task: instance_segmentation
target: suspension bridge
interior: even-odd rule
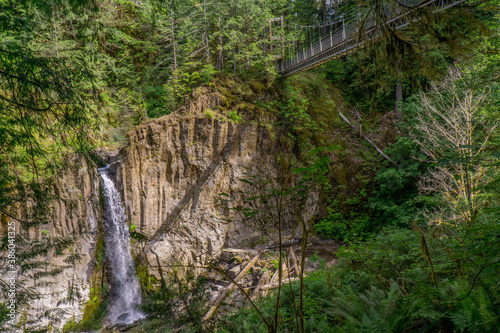
[[[370,8],[362,9],[354,8],[338,17],[333,21],[322,24],[307,26],[293,24],[288,24],[287,28],[293,30],[293,40],[285,47],[285,43],[282,39],[282,53],[278,69],[281,74],[286,77],[317,66],[348,54],[366,46],[368,41],[373,41],[381,36],[383,29],[391,29],[395,30],[403,28],[419,19],[415,14],[426,10],[432,13],[437,13],[452,7],[466,3],[472,7],[488,1],[460,0],[402,0],[397,7],[386,6],[382,11],[383,21],[374,17],[373,12]],[[283,29],[284,22],[282,17],[273,21],[280,21]],[[273,39],[270,21],[270,27],[271,41]]]

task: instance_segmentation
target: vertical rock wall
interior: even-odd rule
[[[257,125],[239,124],[202,117],[170,115],[156,120],[138,127],[129,133],[130,145],[122,154],[123,162],[115,166],[117,179],[120,184],[130,224],[136,226],[138,231],[147,237],[148,241],[136,245],[136,254],[154,271],[157,264],[156,254],[162,265],[193,263],[192,252],[198,255],[206,253],[210,239],[213,256],[217,256],[222,248],[229,232],[232,244],[252,238],[256,233],[234,222],[227,223],[226,219],[231,217],[229,212],[224,213],[216,204],[222,192],[228,194],[235,200],[234,204],[241,200],[240,193],[244,185],[240,180],[250,170],[265,166],[272,166],[274,162],[273,143],[266,128]]]
[[[55,243],[59,239],[70,239],[75,243],[62,251],[53,250],[47,255],[40,256],[35,260],[49,262],[49,266],[43,266],[22,272],[17,268],[18,272],[17,276],[18,288],[25,290],[34,286],[40,297],[30,302],[28,306],[18,309],[17,319],[25,323],[26,327],[35,327],[49,324],[53,327],[61,327],[72,318],[77,321],[82,318],[84,305],[89,299],[90,286],[89,282],[93,269],[92,265],[98,221],[100,217],[99,194],[99,185],[96,172],[87,166],[86,161],[76,158],[70,162],[71,167],[65,169],[58,177],[53,186],[53,198],[51,211],[52,223],[36,227],[26,228],[19,221],[15,221],[18,258],[22,256],[25,245],[21,241],[21,237],[26,236],[33,248],[39,240],[43,243],[50,241]],[[42,273],[54,270],[61,270],[58,274],[46,276]],[[6,262],[0,266],[0,275],[5,276]],[[7,231],[6,224],[2,223],[2,235]],[[13,221],[9,219],[2,218],[2,222]],[[2,256],[2,260],[6,261],[6,256]],[[79,257],[78,261],[71,258]]]

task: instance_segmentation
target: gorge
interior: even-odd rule
[[[53,237],[71,238],[79,258],[71,268],[63,263],[72,253],[59,257],[49,258],[51,269],[63,268],[63,275],[74,281],[73,287],[82,290],[73,301],[67,303],[67,279],[58,277],[45,279],[53,282],[43,291],[47,296],[37,302],[32,311],[34,318],[39,313],[58,311],[60,329],[69,321],[80,321],[96,310],[94,303],[104,284],[109,284],[110,288],[108,320],[115,325],[120,322],[129,323],[143,317],[134,306],[140,304],[141,294],[134,262],[144,271],[158,279],[162,278],[158,265],[179,265],[178,275],[182,276],[193,269],[183,271],[182,267],[196,266],[192,253],[196,254],[201,261],[208,257],[207,250],[210,245],[214,259],[219,256],[223,247],[244,247],[262,237],[261,233],[243,224],[228,211],[216,206],[220,193],[227,193],[234,197],[232,206],[242,203],[241,193],[247,185],[239,180],[251,169],[274,174],[273,152],[275,148],[267,129],[257,125],[239,124],[205,117],[204,112],[211,100],[201,95],[190,103],[185,110],[144,124],[129,132],[130,144],[117,151],[98,150],[97,153],[106,167],[99,169],[88,167],[87,163],[78,159],[72,161],[72,167],[64,171],[54,189],[59,198],[54,204],[53,223],[45,227]],[[45,237],[41,229],[31,229],[30,236],[35,239]],[[194,268],[194,273],[198,274],[206,270]],[[130,239],[129,229],[133,230],[134,238]],[[228,217],[234,221],[227,223]]]
[[[20,333],[37,332],[135,333],[346,332],[500,332],[500,241],[500,0],[334,0],[171,0],[1,0],[0,5],[0,331]]]

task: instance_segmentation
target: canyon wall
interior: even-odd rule
[[[158,264],[167,266],[177,264],[185,265],[194,264],[193,254],[204,260],[206,255],[217,257],[223,246],[236,246],[250,242],[260,236],[258,232],[235,220],[232,211],[217,206],[222,192],[230,199],[229,206],[241,204],[241,192],[247,184],[239,180],[249,172],[264,171],[273,172],[274,158],[274,143],[267,129],[258,125],[233,123],[228,121],[205,117],[201,114],[195,115],[185,112],[184,116],[178,114],[164,117],[140,126],[129,132],[130,146],[121,152],[122,161],[114,164],[117,182],[121,188],[130,224],[148,240],[134,244],[135,255],[156,274]]]
[[[87,165],[86,161],[80,157],[75,157],[69,162],[70,168],[66,168],[58,174],[52,186],[52,197],[50,212],[51,223],[35,226],[2,216],[1,234],[7,233],[7,223],[14,223],[16,230],[15,240],[16,252],[17,273],[16,277],[18,301],[21,295],[34,291],[40,296],[17,309],[17,319],[23,328],[42,326],[49,324],[53,327],[62,327],[69,319],[81,320],[84,306],[90,295],[90,278],[93,273],[95,243],[100,216],[99,193],[99,184],[95,170]],[[2,255],[3,263],[0,269],[2,277],[11,276],[7,271],[6,255]],[[45,253],[44,249],[47,244],[53,244],[52,248]],[[37,257],[31,257],[29,253],[43,253]],[[24,208],[20,207],[20,213]]]

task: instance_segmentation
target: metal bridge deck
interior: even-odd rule
[[[365,46],[367,40],[373,40],[379,36],[381,27],[376,27],[373,18],[369,18],[364,21],[365,31],[363,32],[364,38],[361,40],[358,39],[358,22],[353,22],[344,25],[334,33],[327,36],[298,53],[293,57],[285,60],[279,66],[279,72],[286,77],[317,66],[332,60],[346,55]],[[470,0],[428,0],[422,2],[416,1],[417,4],[411,8],[430,8],[435,12],[439,12],[469,1]],[[393,29],[400,29],[410,24],[409,17],[411,10],[394,17],[385,22],[384,25],[390,25]]]

